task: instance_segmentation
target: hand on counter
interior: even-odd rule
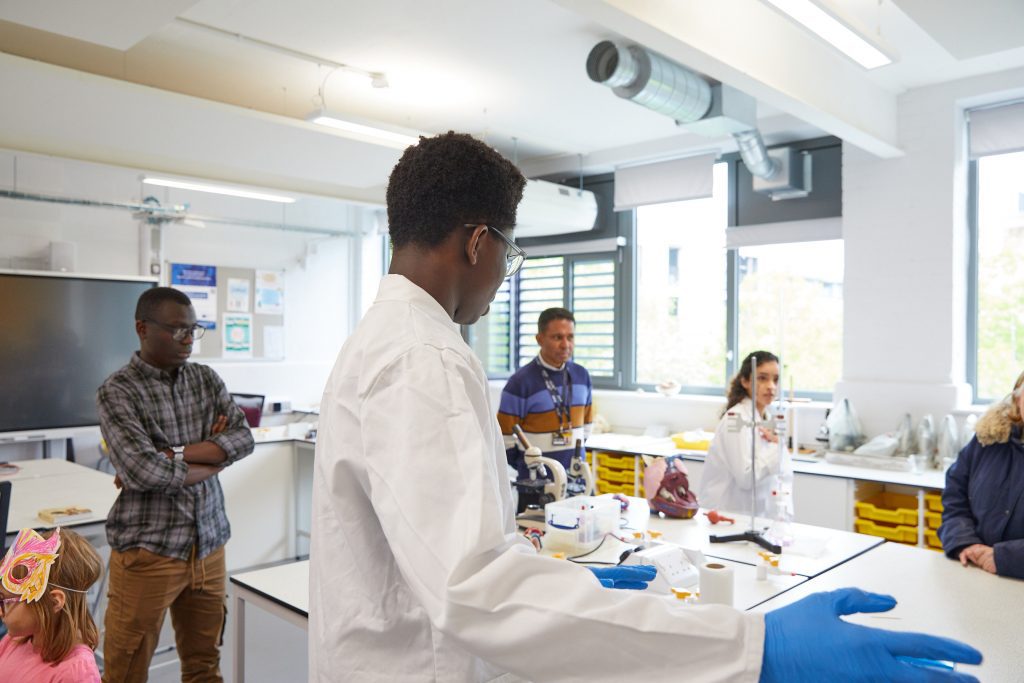
[[[988,572],[995,574],[997,573],[993,548],[982,544],[974,544],[967,547],[960,552],[959,558],[963,566],[968,566],[973,564]]]

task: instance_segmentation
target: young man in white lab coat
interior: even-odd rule
[[[525,179],[514,166],[486,145],[468,136],[451,133],[426,139],[407,149],[391,174],[386,197],[394,256],[375,301],[341,351],[323,395],[315,464],[310,581],[310,678],[315,681],[476,681],[528,679],[539,682],[667,680],[668,675],[692,681],[823,680],[908,680],[918,669],[896,661],[891,653],[971,660],[979,655],[966,646],[925,636],[889,634],[844,623],[837,614],[891,608],[892,599],[854,591],[820,594],[763,617],[720,606],[688,606],[646,593],[603,589],[591,572],[576,564],[537,555],[531,544],[516,532],[504,447],[482,366],[460,335],[459,324],[472,324],[485,314],[502,280],[519,267],[523,254],[510,240]]]

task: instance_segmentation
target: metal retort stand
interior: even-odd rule
[[[769,552],[777,554],[782,553],[782,547],[771,542],[762,535],[762,530],[758,529],[756,520],[757,498],[756,441],[758,434],[759,419],[757,401],[757,370],[758,360],[756,355],[751,355],[751,393],[753,418],[749,422],[738,416],[738,425],[751,427],[751,505],[750,528],[742,533],[726,535],[710,535],[709,539],[711,543],[722,543],[738,541],[747,541],[757,544]]]

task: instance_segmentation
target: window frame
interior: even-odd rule
[[[598,223],[592,232],[517,240],[530,258],[558,254],[564,257],[563,266],[566,307],[572,310],[572,265],[578,261],[616,258],[615,290],[614,372],[612,377],[593,377],[593,387],[600,389],[655,391],[655,384],[636,382],[637,312],[636,300],[637,238],[637,209],[613,212],[612,197],[614,189],[612,173],[584,178],[581,186],[594,192],[600,205]],[[721,386],[684,387],[683,394],[694,396],[722,396],[738,367],[739,313],[739,288],[738,247],[726,247],[723,266],[726,270],[726,343],[724,372]],[[728,162],[728,181],[727,230],[739,226],[740,214],[738,184],[740,159],[737,154],[722,155],[720,161]],[[518,274],[512,284],[509,339],[511,347],[510,358],[518,359],[520,354],[519,335]],[[797,148],[811,151],[827,147],[841,148],[841,142],[835,138],[823,138],[794,144]],[[796,390],[796,397],[820,401],[832,401],[832,392],[813,392]],[[586,245],[610,238],[617,239],[617,248],[588,250]],[[512,368],[508,374],[488,374],[488,379],[507,379],[518,368]],[[565,179],[547,178],[554,181],[577,186],[579,178]],[[833,200],[841,206],[841,195]],[[822,216],[838,215],[825,212]]]

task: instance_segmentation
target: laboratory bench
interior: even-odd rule
[[[855,527],[855,503],[888,491],[917,496],[921,531],[917,543],[924,546],[924,521],[925,506],[923,494],[940,494],[945,484],[945,473],[931,468],[918,473],[858,467],[830,463],[821,458],[800,455],[793,459],[793,497],[796,522],[852,532]],[[692,489],[700,500],[700,482],[707,451],[677,449],[671,439],[614,433],[591,435],[586,444],[596,476],[600,470],[601,454],[633,459],[632,481],[621,481],[632,496],[640,493],[642,482],[641,456],[667,457],[677,455],[685,459]]]
[[[991,575],[975,567],[966,568],[940,554],[873,538],[868,547],[840,562],[826,562],[819,572],[810,577],[785,573],[757,581],[755,565],[724,559],[736,575],[734,606],[757,613],[779,608],[815,592],[853,586],[894,596],[899,604],[891,612],[848,616],[847,621],[890,630],[913,630],[960,639],[983,651],[985,660],[980,667],[959,665],[958,669],[995,683],[1020,681],[1021,661],[1016,610],[1007,607],[1019,604],[1024,596],[1024,582]],[[244,682],[245,662],[244,618],[247,606],[255,606],[303,629],[308,629],[308,561],[299,561],[231,576],[231,588],[236,632],[233,652],[236,681]],[[834,530],[808,527],[799,530],[811,536],[838,539],[834,557],[843,556],[847,541]],[[658,525],[652,516],[651,529],[685,525],[686,520],[664,520]],[[686,532],[673,533],[667,530],[665,536],[680,540]],[[617,554],[619,548],[611,548],[608,553]]]
[[[896,543],[886,542],[869,551],[755,607],[754,611],[765,612],[787,605],[812,593],[853,586],[869,591],[892,595],[899,602],[893,610],[876,614],[861,614],[844,617],[849,622],[890,630],[922,632],[961,640],[981,650],[985,659],[980,666],[957,665],[957,670],[969,673],[988,683],[1010,683],[1024,681],[1024,654],[1020,642],[1020,606],[1024,604],[1024,581],[992,575],[976,567],[965,567],[941,554]]]

